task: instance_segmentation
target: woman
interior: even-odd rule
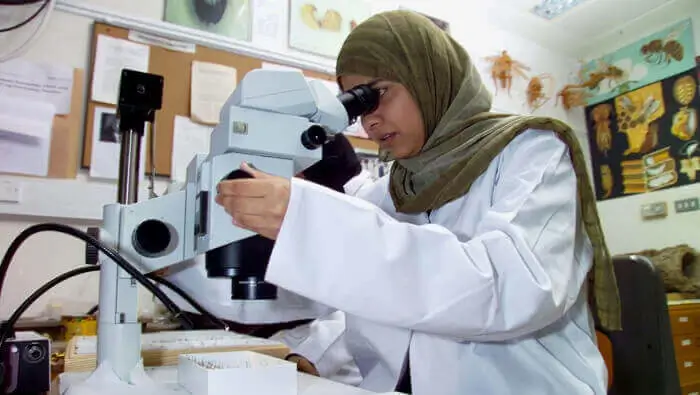
[[[354,198],[304,180],[275,177],[242,165],[254,178],[220,183],[217,200],[231,216],[234,224],[276,240],[265,278],[282,288],[345,313],[345,332],[339,342],[352,356],[362,376],[360,387],[378,392],[400,390],[419,395],[486,394],[606,394],[606,366],[597,348],[588,301],[588,287],[593,295],[599,320],[610,329],[619,329],[619,301],[612,268],[599,223],[582,153],[571,128],[554,119],[490,114],[491,99],[466,51],[425,17],[406,11],[394,11],[375,15],[354,29],[343,45],[337,63],[338,82],[343,90],[370,82],[382,93],[378,109],[362,118],[363,129],[379,144],[383,157],[395,160],[389,176],[360,189]]]

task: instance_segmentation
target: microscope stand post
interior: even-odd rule
[[[121,140],[118,179],[117,204],[106,205],[103,210],[103,223],[100,230],[100,239],[114,247],[118,252],[123,252],[123,244],[131,241],[130,235],[121,235],[122,212],[124,207],[138,202],[138,191],[141,172],[141,146],[147,122],[154,123],[156,110],[162,108],[163,82],[162,76],[124,69],[121,75],[117,114],[119,118],[119,129]],[[122,381],[129,382],[131,374],[140,366],[141,356],[141,326],[138,315],[138,288],[136,280],[111,260],[100,254],[99,314],[97,344],[97,361],[98,367],[105,362],[109,364],[114,372]]]

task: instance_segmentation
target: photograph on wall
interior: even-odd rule
[[[698,94],[698,70],[694,69],[634,90],[586,108],[586,118],[597,199],[603,200],[643,193],[690,184],[697,182],[700,170],[700,137],[697,133],[700,98]]]
[[[298,50],[330,58],[336,58],[345,39],[352,29],[372,14],[370,3],[363,0],[289,0],[289,47]]]
[[[239,40],[250,41],[252,26],[252,14],[250,0],[166,0],[164,20],[171,23]]]
[[[94,112],[94,116],[93,133],[89,176],[93,178],[109,180],[115,180],[118,178],[121,142],[121,135],[119,131],[119,120],[116,113],[116,109],[108,107],[95,107]],[[146,144],[142,144],[141,148],[140,169],[140,179],[144,179],[145,169],[145,162]],[[143,138],[146,142],[148,133]]]
[[[695,47],[693,35],[693,28],[691,19],[686,19],[604,56],[581,65],[578,75],[578,82],[575,87],[585,88],[587,106],[600,103],[622,94],[695,68]]]

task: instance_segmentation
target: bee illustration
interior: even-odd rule
[[[663,39],[654,39],[643,45],[640,50],[647,63],[659,65],[664,64],[670,64],[673,60],[680,61],[684,59],[684,47],[677,39],[688,27],[690,23],[686,22],[674,29]]]

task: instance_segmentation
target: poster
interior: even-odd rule
[[[362,0],[289,0],[289,47],[306,52],[334,59],[338,56],[341,46],[352,29],[372,14],[372,8],[369,2]]]
[[[693,36],[693,28],[691,19],[686,19],[668,27],[656,33],[643,38],[612,53],[582,65],[578,76],[579,82],[578,87],[585,88],[585,93],[587,97],[587,106],[602,102],[624,93],[670,77],[695,68],[695,46]]]
[[[634,90],[586,108],[586,118],[597,199],[603,200],[643,193],[695,183],[700,175],[700,137],[697,133],[700,99],[698,92],[698,69],[693,69]]]
[[[250,41],[252,28],[252,14],[250,0],[201,1],[197,0],[166,0],[164,20],[171,23],[240,40]]]

